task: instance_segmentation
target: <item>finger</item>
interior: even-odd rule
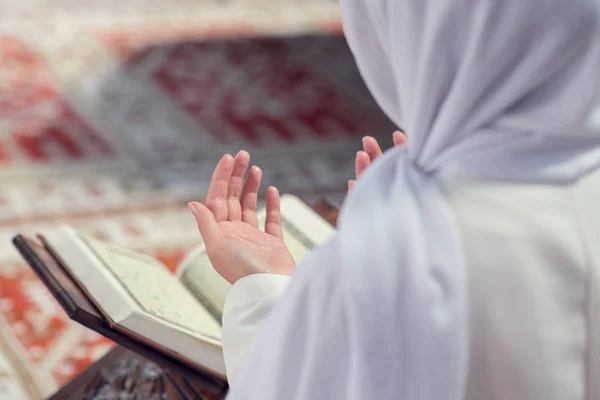
[[[235,157],[231,176],[229,180],[229,183],[227,195],[227,202],[228,212],[227,219],[230,221],[239,221],[242,216],[242,211],[240,201],[240,197],[242,190],[243,181],[250,161],[250,154],[242,149]]]
[[[266,211],[265,232],[276,237],[283,238],[282,226],[281,225],[280,202],[280,198],[279,191],[274,187],[270,187],[267,191],[266,198]]]
[[[362,139],[363,144],[363,148],[365,152],[369,155],[371,162],[378,158],[378,157],[382,155],[382,151],[377,141],[377,140],[372,137],[368,136],[367,136]]]
[[[244,185],[241,199],[242,217],[242,221],[258,228],[258,219],[256,213],[258,193],[262,176],[262,172],[260,168],[254,165],[250,170],[248,177]]]
[[[404,145],[407,141],[407,139],[405,135],[400,131],[397,131],[393,133],[393,142],[395,146],[399,146]]]
[[[357,182],[356,180],[349,180],[348,183],[348,190],[349,192],[354,189],[355,186]]]
[[[217,222],[221,222],[227,220],[228,210],[226,201],[229,183],[232,174],[234,163],[233,157],[227,153],[221,159],[215,168],[207,194],[206,199],[206,205],[213,214]]]
[[[221,235],[221,231],[213,213],[205,206],[197,202],[192,202],[187,205],[193,214],[196,220],[198,228],[207,248],[215,246]]]
[[[355,164],[355,168],[356,178],[358,179],[359,177],[368,167],[371,163],[371,159],[367,153],[363,151],[358,151],[356,157]]]

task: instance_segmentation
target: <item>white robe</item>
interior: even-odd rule
[[[575,225],[573,215],[586,199],[540,214],[543,207],[526,211],[509,226],[504,224],[506,239],[491,240],[484,246],[485,231],[475,232],[476,242],[462,224],[466,221],[438,182],[454,182],[460,190],[462,182],[479,180],[485,183],[500,181],[551,187],[576,183],[600,166],[600,131],[588,125],[600,92],[600,0],[341,0],[344,30],[362,75],[378,104],[409,137],[407,145],[386,152],[366,170],[343,206],[336,236],[306,257],[273,309],[268,311],[281,290],[275,281],[264,294],[261,289],[270,277],[249,277],[240,282],[227,300],[223,343],[232,379],[231,400],[337,399],[461,400],[472,392],[469,361],[481,356],[470,338],[488,338],[474,329],[491,328],[510,333],[510,317],[470,324],[479,317],[477,299],[468,298],[474,282],[468,276],[470,261],[482,248],[487,250],[481,259],[510,260],[512,268],[527,271],[549,265],[548,279],[519,281],[532,295],[537,286],[574,297],[586,280],[574,270],[592,265],[570,253],[591,244],[583,238],[567,240],[583,231],[585,224]],[[529,215],[557,222],[554,230],[529,231],[527,245],[516,244]],[[519,305],[514,318],[531,320],[546,328],[553,307],[544,307],[549,315]],[[572,286],[561,290],[550,256],[534,258],[532,254],[553,254],[563,268],[575,268],[564,277]],[[595,349],[559,337],[556,343],[585,358]],[[247,353],[237,328],[251,337],[260,314],[267,315]],[[501,209],[490,209],[490,225],[506,223]],[[507,191],[508,201],[518,203],[523,192],[519,184]],[[584,310],[586,297],[560,303]],[[505,303],[520,297],[507,289]],[[512,240],[519,253],[501,247]],[[589,370],[580,369],[580,381]],[[482,199],[480,207],[493,207]],[[541,360],[551,368],[550,358]],[[232,365],[243,359],[238,370]]]
[[[482,182],[443,182],[449,200],[457,217],[467,256],[470,315],[470,363],[466,400],[542,399],[547,400],[600,400],[600,261],[600,172],[591,174],[576,185],[562,186],[530,185]],[[253,275],[238,281],[233,287],[226,304],[223,322],[223,339],[226,365],[232,389],[232,398],[281,398],[316,399],[352,398],[343,388],[352,387],[344,381],[345,349],[351,346],[351,339],[344,331],[344,304],[331,275],[315,265],[311,272],[303,271],[302,276],[312,275],[312,279],[293,293],[293,304],[280,311],[281,331],[274,333],[283,340],[267,344],[277,355],[278,359],[262,360],[260,350],[250,355],[249,369],[271,367],[274,375],[267,386],[252,386],[250,382],[237,383],[236,376],[243,356],[247,354],[260,326],[287,287],[290,278],[273,275]],[[319,350],[317,354],[310,350],[312,371],[302,370],[298,362],[306,352],[306,343]],[[284,390],[295,390],[293,396]]]

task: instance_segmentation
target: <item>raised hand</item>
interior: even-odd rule
[[[356,179],[348,181],[348,191],[352,190],[356,184],[359,177],[375,159],[382,155],[382,151],[376,139],[369,136],[363,137],[363,151],[359,151],[356,156],[355,167]],[[407,140],[406,136],[400,131],[393,132],[393,140],[394,146],[399,146],[405,144]]]
[[[295,267],[295,261],[283,241],[280,213],[280,199],[278,190],[271,186],[266,192],[266,219],[264,232],[259,229],[256,211],[258,192],[263,172],[256,165],[251,168],[245,183],[244,178],[250,162],[250,155],[245,151],[240,151],[236,156],[226,155],[220,160],[214,171],[206,199],[206,206],[196,202],[189,203],[189,207],[194,215],[200,232],[206,246],[207,254],[215,270],[225,279],[232,284],[243,277],[253,274],[264,273],[291,275]]]

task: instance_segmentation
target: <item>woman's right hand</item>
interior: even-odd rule
[[[356,179],[348,181],[348,190],[351,191],[355,186],[360,175],[368,168],[371,163],[383,153],[376,139],[369,136],[363,137],[363,151],[359,151],[356,155],[355,166]],[[393,132],[393,140],[394,146],[404,145],[407,140],[406,136],[400,131]]]

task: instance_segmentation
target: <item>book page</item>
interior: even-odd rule
[[[182,271],[180,278],[181,282],[211,314],[217,321],[221,322],[223,309],[226,297],[231,285],[215,271],[206,254],[204,246],[200,246],[189,254],[180,267]]]
[[[284,241],[297,264],[308,254],[313,247],[320,244],[335,232],[334,228],[326,222],[317,214],[300,200],[295,197],[287,195],[281,198],[281,215]],[[184,261],[180,267],[180,278],[182,282],[220,322],[226,297],[231,285],[214,270],[206,254],[205,249],[201,246],[193,251]],[[266,216],[265,210],[258,212],[259,226],[263,229]]]
[[[220,342],[221,326],[176,277],[171,274],[161,263],[150,257],[110,244],[105,243],[89,238],[79,237],[83,242],[87,244],[112,275],[135,302],[141,311],[160,321],[172,325],[193,336]]]

